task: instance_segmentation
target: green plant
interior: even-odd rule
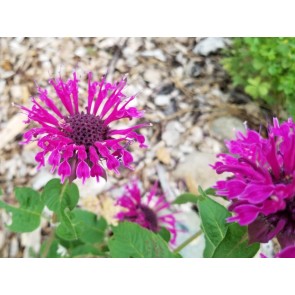
[[[247,94],[251,95],[255,99],[261,99],[276,111],[280,111],[281,107],[285,108],[290,115],[295,115],[295,38],[233,38],[232,46],[225,51],[226,56],[222,61],[223,66],[231,76],[235,86],[242,86]]]

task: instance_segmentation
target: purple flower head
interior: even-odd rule
[[[116,204],[123,208],[116,216],[119,221],[127,221],[134,222],[154,232],[159,232],[162,226],[167,229],[171,234],[171,244],[175,244],[177,232],[176,227],[176,220],[173,214],[166,211],[170,207],[170,203],[166,202],[164,195],[157,196],[158,183],[156,182],[151,189],[146,197],[143,197],[141,193],[136,180],[135,180],[129,185],[125,186],[125,191],[123,195],[119,198]]]
[[[274,117],[273,126],[268,126],[268,137],[264,138],[258,133],[252,130],[247,129],[245,135],[240,132],[237,133],[237,139],[226,143],[230,154],[219,154],[221,160],[215,163],[213,167],[219,175],[224,172],[229,172],[233,175],[226,180],[218,181],[214,187],[219,195],[224,196],[232,202],[228,209],[235,214],[227,220],[231,222],[238,222],[241,226],[249,225],[248,229],[250,242],[259,242],[263,243],[267,242],[276,236],[282,248],[295,244],[295,125],[291,119],[281,124]]]
[[[274,258],[295,258],[295,246],[289,246],[285,248],[278,253],[276,254]],[[267,258],[267,256],[263,254],[260,254],[261,258]]]
[[[126,78],[113,84],[107,82],[104,75],[100,81],[92,81],[92,73],[88,73],[88,91],[87,106],[81,111],[80,101],[78,93],[78,78],[74,71],[73,78],[65,82],[60,78],[52,79],[48,82],[53,86],[57,97],[56,102],[49,95],[47,90],[37,86],[38,98],[32,98],[33,105],[30,109],[20,105],[20,107],[26,114],[28,118],[26,123],[33,121],[40,126],[31,129],[25,133],[23,143],[28,143],[37,140],[40,151],[35,158],[39,164],[38,169],[47,163],[52,166],[52,173],[56,170],[62,182],[67,178],[71,181],[77,177],[84,181],[90,177],[96,177],[98,182],[100,177],[106,178],[106,172],[101,163],[106,162],[107,169],[111,170],[118,174],[118,168],[122,165],[132,170],[133,157],[127,148],[133,141],[137,141],[141,148],[145,147],[145,137],[135,132],[136,129],[151,125],[145,123],[122,129],[115,129],[111,128],[112,123],[125,118],[131,119],[143,117],[143,112],[134,107],[126,107],[136,96],[128,97],[122,92],[126,84]]]

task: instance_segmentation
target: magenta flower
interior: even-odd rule
[[[172,213],[165,212],[165,209],[169,209],[170,205],[165,199],[164,195],[157,196],[158,183],[156,182],[151,189],[146,197],[147,198],[143,197],[138,186],[138,182],[134,180],[130,185],[125,186],[125,191],[123,195],[119,198],[116,204],[117,205],[122,207],[122,210],[115,216],[121,221],[127,221],[134,222],[154,232],[159,232],[162,226],[167,229],[171,234],[171,244],[175,244],[177,232],[176,229],[176,219]]]
[[[237,139],[227,142],[226,144],[231,154],[219,154],[220,161],[216,162],[213,167],[219,175],[224,172],[229,172],[233,175],[226,180],[218,181],[214,187],[219,195],[224,196],[232,202],[229,208],[235,214],[227,220],[231,222],[238,222],[241,226],[249,225],[248,229],[250,242],[259,242],[263,243],[267,242],[276,236],[282,248],[295,244],[295,125],[291,119],[279,125],[278,119],[274,118],[273,125],[268,127],[268,137],[264,138],[257,132],[247,129],[246,136],[239,132],[237,134]]]
[[[278,253],[276,254],[274,258],[295,258],[295,246],[289,246],[285,248]],[[267,258],[267,256],[263,254],[260,254],[261,258]]]
[[[88,96],[85,111],[81,110],[81,101],[78,94],[78,81],[75,71],[72,78],[65,83],[60,77],[49,81],[55,90],[57,98],[56,102],[48,95],[47,91],[38,86],[38,99],[32,98],[33,105],[31,109],[21,106],[20,107],[28,116],[26,123],[33,121],[40,126],[31,129],[24,134],[24,144],[36,140],[41,150],[34,159],[39,163],[38,168],[45,166],[46,155],[48,164],[52,166],[52,173],[56,168],[62,182],[67,178],[71,181],[77,177],[82,179],[83,184],[88,177],[96,177],[98,182],[100,177],[106,178],[106,173],[101,162],[106,162],[107,168],[118,174],[120,164],[132,170],[133,157],[127,148],[133,141],[138,141],[141,148],[145,147],[145,138],[133,130],[150,125],[145,123],[122,129],[115,129],[111,128],[112,123],[125,118],[131,119],[143,117],[143,112],[134,107],[126,107],[136,96],[127,97],[122,92],[126,84],[126,78],[114,84],[106,82],[105,76],[98,82],[92,82],[92,73],[88,73]]]

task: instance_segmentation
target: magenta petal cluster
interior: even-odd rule
[[[238,131],[236,140],[228,141],[226,144],[230,154],[219,154],[220,161],[216,162],[213,167],[218,174],[228,172],[232,175],[225,180],[219,181],[214,185],[218,195],[225,196],[231,203],[229,210],[235,214],[227,220],[231,222],[238,222],[241,226],[248,225],[249,238],[251,242],[259,242],[264,243],[276,236],[282,248],[295,244],[295,125],[291,118],[281,124],[275,117],[272,124],[268,128],[268,134],[267,138],[262,137],[259,133],[252,130],[247,129],[245,135]]]
[[[51,98],[46,90],[38,86],[38,98],[31,99],[33,104],[30,109],[23,106],[19,106],[27,115],[28,119],[25,123],[35,122],[38,126],[27,131],[24,135],[24,144],[36,140],[41,150],[34,159],[39,163],[38,169],[47,163],[52,166],[52,173],[56,170],[63,183],[67,177],[70,181],[78,177],[83,181],[94,176],[98,182],[100,177],[106,178],[106,172],[102,165],[104,162],[108,170],[119,173],[118,168],[122,165],[132,170],[133,157],[127,148],[132,142],[137,141],[141,148],[145,147],[145,137],[134,131],[139,128],[149,126],[149,124],[145,123],[122,129],[113,129],[111,126],[113,122],[126,118],[130,119],[143,117],[143,112],[134,107],[126,107],[136,96],[127,97],[122,91],[126,85],[126,78],[112,84],[107,82],[104,75],[100,81],[92,81],[92,73],[88,73],[88,97],[81,101],[79,94],[77,75],[75,71],[72,78],[65,82],[61,78],[51,79],[49,82],[55,90],[56,99]],[[88,103],[85,108],[80,107],[84,102]]]
[[[171,234],[171,238],[170,243],[173,244],[176,242],[176,237],[177,233],[176,226],[176,220],[174,216],[171,212],[166,212],[170,207],[170,203],[166,202],[164,195],[157,196],[158,183],[156,182],[153,186],[149,192],[146,197],[142,196],[141,192],[138,185],[138,181],[134,180],[130,185],[125,186],[125,190],[123,195],[118,199],[116,205],[117,205],[123,208],[117,215],[118,220],[123,221],[127,221],[134,222],[154,232],[159,232],[162,226],[167,229]]]
[[[295,258],[295,246],[289,246],[285,248],[278,253],[276,254],[274,258]],[[267,256],[263,254],[260,254],[261,258],[267,258]]]

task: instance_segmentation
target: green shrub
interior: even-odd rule
[[[233,38],[232,46],[226,52],[226,56],[222,61],[224,67],[231,76],[235,86],[240,86],[244,87],[245,92],[254,98],[263,100],[277,111],[282,107],[286,109],[290,115],[295,115],[295,38]]]

